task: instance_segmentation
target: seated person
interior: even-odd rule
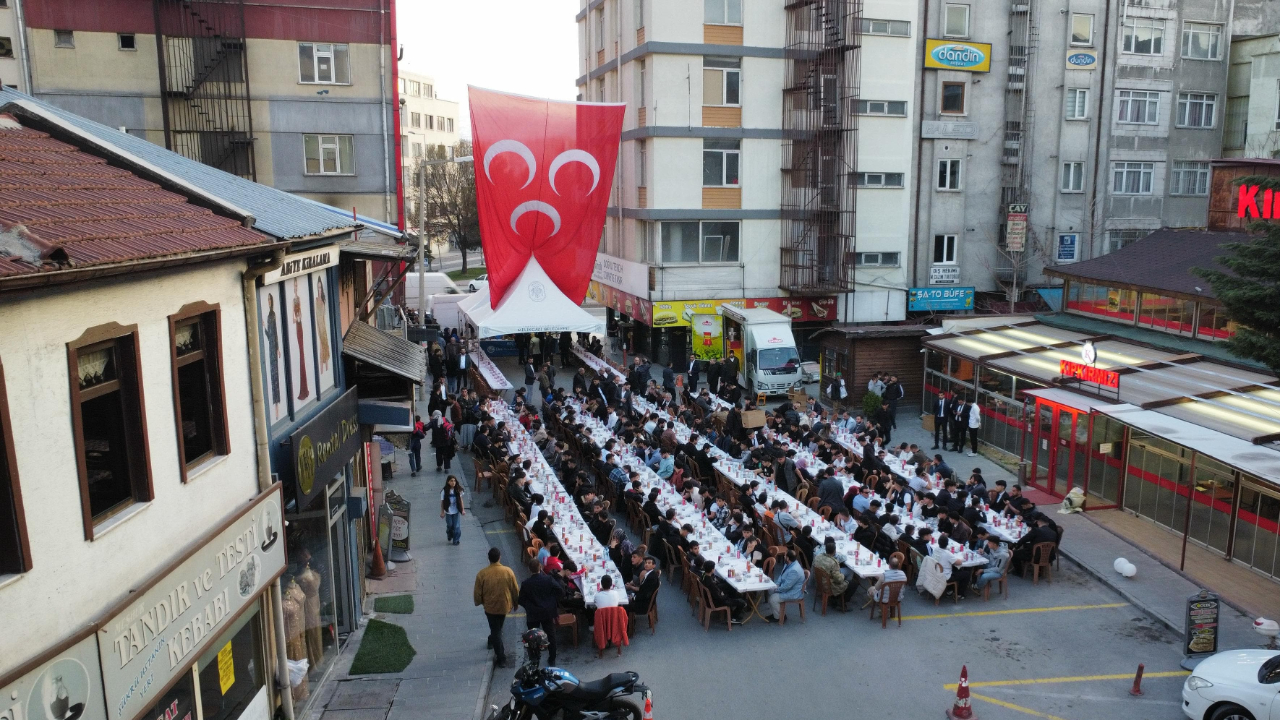
[[[657,562],[652,556],[644,558],[641,572],[626,587],[629,597],[628,614],[641,614],[647,612],[654,596],[657,592],[660,582],[660,573],[656,570]]]
[[[716,563],[712,560],[705,560],[703,563],[700,581],[710,594],[712,604],[717,607],[726,606],[731,609],[731,623],[736,624],[741,624],[747,605],[745,599],[724,580],[715,573]]]
[[[832,593],[841,596],[845,601],[850,600],[858,585],[853,581],[853,571],[845,566],[846,557],[836,551],[836,544],[833,538],[828,537],[824,542],[824,551],[813,558],[812,566],[815,572],[820,569],[825,572],[829,579]]]
[[[896,553],[891,555],[888,561],[889,566],[882,577],[874,584],[869,593],[878,602],[888,602],[890,592],[888,585],[894,582],[905,582],[909,579],[906,574],[901,568],[901,556]]]
[[[613,580],[610,575],[606,575],[600,579],[600,589],[596,594],[594,600],[595,607],[599,609],[619,606],[624,596],[621,591],[613,589]]]
[[[963,599],[966,593],[971,576],[971,570],[967,568],[962,568],[963,558],[958,554],[960,546],[953,544],[945,533],[938,536],[937,544],[933,546],[931,556],[939,562],[942,567],[944,577],[950,582],[956,582],[956,594],[958,598]]]

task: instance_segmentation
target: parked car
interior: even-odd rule
[[[820,378],[820,367],[818,362],[814,361],[805,361],[801,363],[802,378],[802,382],[806,383],[817,382]]]
[[[1220,652],[1200,662],[1184,683],[1182,693],[1184,713],[1193,720],[1274,720],[1280,717],[1280,650],[1239,649]]]
[[[473,293],[477,292],[481,289],[487,287],[488,283],[487,278],[487,274],[483,274],[471,280],[468,286],[468,292]]]

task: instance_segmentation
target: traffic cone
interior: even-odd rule
[[[1141,683],[1144,671],[1144,664],[1139,664],[1137,670],[1132,688],[1130,689],[1129,694],[1133,696],[1142,696],[1143,692],[1141,688]]]
[[[946,711],[946,716],[954,720],[976,720],[977,716],[973,712],[971,706],[967,670],[967,666],[963,666],[957,690],[956,699],[952,708]]]
[[[642,718],[642,720],[653,720],[652,707],[652,702],[650,697],[645,697],[645,703]]]
[[[385,562],[379,541],[375,536],[374,541],[374,547],[372,553],[372,562],[370,571],[367,577],[371,579],[381,579],[385,577],[387,573]]]

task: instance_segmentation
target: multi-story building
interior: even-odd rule
[[[403,192],[408,224],[416,227],[417,213],[416,207],[419,161],[428,155],[431,147],[455,148],[459,140],[459,103],[442,99],[435,94],[435,82],[432,77],[408,71],[401,71],[399,80],[400,138]]]
[[[22,50],[22,44],[25,39],[19,30],[22,26],[21,17],[21,4],[16,0],[3,0],[0,4],[0,87],[25,91],[27,86],[25,65],[23,61],[25,56]]]
[[[327,204],[394,224],[400,220],[399,164],[395,70],[394,0],[339,0],[303,10],[284,0],[249,2],[242,0],[52,0],[35,3],[7,0],[12,9],[0,8],[0,24],[21,8],[26,28],[12,32],[23,41],[14,45],[30,81],[26,92],[83,116],[126,131],[213,167]],[[11,85],[4,60],[0,59],[0,78]]]
[[[1226,105],[1223,156],[1231,157],[1280,158],[1280,35],[1273,32],[1280,29],[1280,25],[1272,25],[1270,34],[1258,35],[1233,35],[1230,50],[1230,65]]]

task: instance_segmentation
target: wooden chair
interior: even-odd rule
[[[658,592],[655,591],[648,608],[642,612],[647,619],[651,635],[656,633],[656,624],[658,620],[657,602]],[[630,626],[628,634],[633,636],[637,623],[638,614],[632,614],[630,620]]]
[[[676,572],[678,571],[687,573],[687,557],[684,551],[677,546],[668,543],[666,546],[667,550],[668,566],[668,577],[673,580]]]
[[[709,590],[699,582],[697,585],[700,592],[700,606],[701,610],[700,614],[702,622],[704,626],[704,631],[709,632],[709,628],[712,617],[717,613],[723,613],[727,631],[732,631],[732,609],[728,606],[715,606],[711,596]]]
[[[828,602],[831,597],[837,597],[842,612],[847,612],[847,605],[843,594],[836,595],[831,588],[831,578],[827,573],[820,568],[814,568],[815,589],[814,598],[814,608],[817,609],[819,603],[821,603],[821,615],[825,617],[827,610]]]
[[[1008,600],[1008,575],[1011,562],[1006,562],[1004,569],[1001,576],[995,580],[986,584],[983,588],[983,598],[984,602],[988,601],[992,583],[999,583],[998,595],[1003,594]]]
[[[818,509],[818,513],[825,521],[829,521],[832,513],[832,508],[829,506],[823,506]]]
[[[889,617],[897,616],[899,628],[902,620],[901,603],[902,588],[906,585],[906,581],[895,581],[887,584],[884,588],[886,592],[882,595],[882,599],[873,603],[869,619],[874,620],[877,606],[880,610],[882,622],[882,629],[886,628]]]
[[[762,565],[763,572],[767,575],[771,577],[776,565],[776,557],[771,555],[764,558]]]
[[[822,498],[814,496],[807,499],[806,504],[809,509],[817,512]]]
[[[914,582],[918,575],[919,568],[912,555],[913,548],[904,540],[900,539],[897,543],[898,553],[902,555],[902,560],[900,569],[907,574],[908,582]]]
[[[949,588],[953,594],[953,604],[958,604],[959,597],[958,588],[958,581],[954,580],[948,580],[943,590],[942,597],[946,594]],[[935,598],[935,606],[938,606],[940,602],[941,596]]]
[[[802,622],[803,623],[807,622],[805,611],[805,598],[803,594],[800,598],[793,600],[784,600],[779,602],[779,624],[784,625],[786,621],[786,605],[794,603],[798,605]],[[804,580],[802,584],[802,590],[807,587],[810,574],[808,570],[804,570]]]
[[[578,634],[578,618],[576,614],[570,613],[562,613],[557,617],[556,626],[557,631],[567,627],[571,630],[571,635],[575,649],[579,645]]]
[[[536,573],[540,571],[540,569],[537,564],[536,558],[538,550],[532,547],[528,547],[525,549],[526,559],[526,564],[531,573]]]
[[[701,586],[699,579],[694,573],[686,571],[682,576],[681,587],[686,596],[695,616],[700,616],[700,609],[701,593],[699,589]]]
[[[1037,584],[1042,572],[1047,582],[1052,583],[1052,557],[1056,544],[1052,542],[1042,542],[1033,546],[1030,562],[1024,563],[1022,575],[1025,580],[1029,569],[1033,575],[1033,584]]]

